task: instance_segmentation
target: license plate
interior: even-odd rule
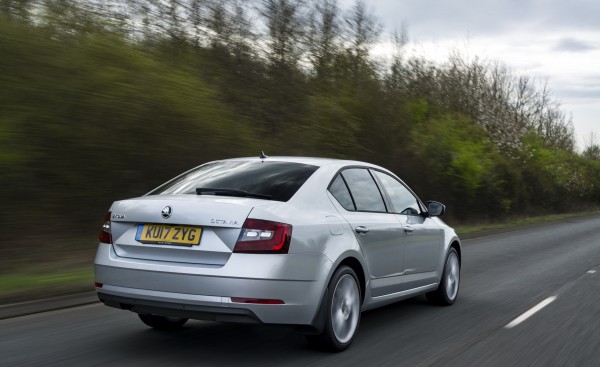
[[[185,245],[189,246],[198,245],[199,243],[202,232],[202,228],[189,226],[179,226],[152,224],[139,224],[136,235],[136,240],[142,243],[149,244]]]

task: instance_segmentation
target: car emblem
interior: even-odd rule
[[[172,214],[172,208],[169,206],[167,206],[162,209],[161,215],[164,219],[168,219]]]

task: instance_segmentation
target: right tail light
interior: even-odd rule
[[[288,253],[289,247],[291,240],[292,226],[288,224],[256,219],[246,219],[243,225],[241,233],[233,251],[235,253],[257,253],[284,254]]]

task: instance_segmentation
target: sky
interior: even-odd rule
[[[503,62],[517,74],[525,74],[546,82],[553,93],[553,97],[561,103],[565,112],[572,114],[578,146],[581,151],[592,132],[596,135],[596,143],[600,143],[600,0],[413,0],[365,0],[369,10],[377,16],[388,33],[407,25],[409,40],[408,48],[431,59],[443,61],[452,49],[457,49],[469,55]],[[340,5],[345,8],[353,4],[355,0],[340,0]],[[386,41],[385,33],[382,37],[382,44]]]

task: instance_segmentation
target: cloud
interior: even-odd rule
[[[596,0],[580,0],[558,1],[535,0],[539,5],[538,10],[543,21],[540,25],[545,29],[557,31],[573,30],[574,29],[590,31],[596,31],[600,30],[600,3]]]
[[[579,89],[558,89],[554,92],[558,97],[563,99],[567,99],[571,102],[576,103],[576,102],[583,103],[592,103],[600,99],[600,89],[588,89],[583,88]]]
[[[555,84],[554,93],[558,98],[570,105],[584,105],[595,106],[600,109],[600,75],[596,74],[597,75],[587,73],[580,75],[571,75],[568,79],[564,77]],[[594,120],[600,122],[600,120],[597,115]]]
[[[563,38],[554,46],[554,51],[573,52],[584,52],[597,49],[589,43],[577,39],[571,38]]]
[[[600,0],[579,0],[559,1],[537,0],[430,0],[365,0],[368,8],[376,14],[390,30],[404,23],[408,24],[410,34],[416,38],[425,40],[464,37],[468,34],[476,36],[491,35],[517,31],[525,34],[531,31],[560,31],[577,29],[591,31],[600,31]],[[355,0],[339,0],[341,7],[346,8],[351,7]]]
[[[370,9],[385,25],[387,30],[392,30],[403,24],[408,24],[409,40],[408,51],[438,62],[444,62],[451,50],[464,51],[468,57],[478,56],[486,60],[500,60],[516,73],[527,75],[547,83],[554,96],[561,102],[565,112],[572,112],[576,135],[580,145],[584,136],[592,131],[600,132],[600,72],[597,61],[600,57],[600,0],[571,0],[567,1],[527,0],[364,0]],[[385,55],[391,47],[384,36],[376,48],[378,54]],[[339,0],[341,8],[349,8],[356,0]]]

